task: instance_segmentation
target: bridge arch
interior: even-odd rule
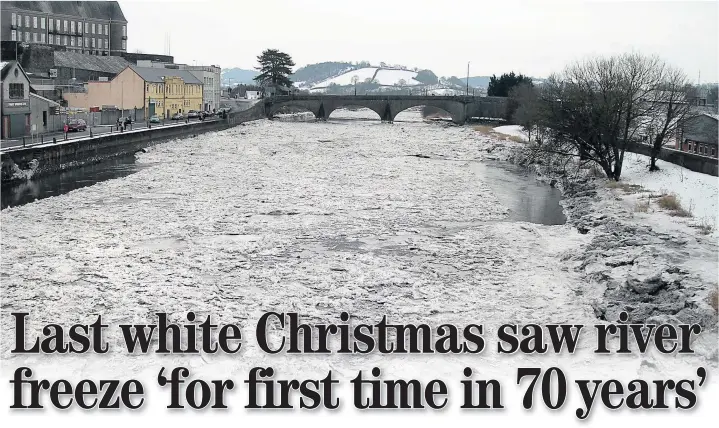
[[[375,119],[382,120],[382,111],[377,106],[371,107],[359,103],[355,104],[350,102],[345,104],[335,106],[332,110],[326,111],[326,118],[329,119],[332,114],[338,110],[347,109],[354,107],[356,108],[360,108],[373,111],[377,115]]]
[[[456,121],[457,118],[453,116],[451,112],[442,108],[437,107],[427,104],[420,104],[422,105],[409,107],[401,111],[396,112],[395,116],[395,120],[399,120],[399,117],[402,113],[407,112],[412,109],[415,109],[419,108],[422,120],[434,118],[430,116],[425,116],[425,113],[424,109],[426,108],[435,114],[439,115],[439,117],[433,117],[436,118],[450,119]]]
[[[464,103],[458,101],[446,100],[434,100],[428,97],[423,98],[402,100],[392,104],[393,110],[391,113],[391,121],[394,121],[397,115],[402,112],[414,107],[426,106],[441,110],[448,113],[454,123],[461,124],[465,124],[466,114],[466,108]]]
[[[321,103],[312,101],[292,100],[282,102],[280,103],[274,103],[266,107],[266,117],[271,118],[277,114],[289,109],[293,109],[310,112],[317,118],[322,118]]]

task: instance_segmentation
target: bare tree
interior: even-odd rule
[[[676,135],[677,128],[683,122],[690,119],[691,113],[690,97],[688,80],[684,72],[675,68],[667,67],[652,100],[653,104],[648,119],[647,127],[652,146],[649,171],[657,171],[656,160],[660,153],[663,146],[670,140],[672,135]]]
[[[510,119],[516,124],[522,126],[528,136],[528,140],[532,141],[532,132],[539,124],[539,91],[531,84],[523,83],[512,88],[509,94],[509,104],[508,109],[512,110]]]
[[[654,117],[661,92],[659,90],[666,74],[666,65],[656,57],[633,53],[618,56],[591,58],[568,66],[562,74],[551,76],[542,87],[537,107],[532,120],[545,130],[545,136],[537,147],[541,150],[563,156],[578,157],[581,162],[593,162],[600,166],[609,178],[620,180],[625,151],[635,141],[635,137],[649,117]]]

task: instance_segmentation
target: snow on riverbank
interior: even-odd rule
[[[528,139],[527,134],[521,126],[517,125],[503,125],[505,126],[500,126],[493,128],[494,131],[501,134],[518,137],[526,141]]]
[[[719,228],[719,178],[713,176],[692,171],[677,165],[660,160],[656,162],[661,171],[649,172],[648,167],[651,159],[644,155],[627,152],[623,166],[621,180],[624,182],[639,185],[646,189],[656,193],[677,195],[684,209],[688,210],[698,222],[709,224],[715,229]],[[528,136],[520,125],[506,125],[493,128],[494,131],[501,134],[519,137],[526,141]]]

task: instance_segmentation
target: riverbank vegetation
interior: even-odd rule
[[[526,147],[530,157],[542,157],[549,154],[562,158],[575,158],[582,164],[594,164],[601,168],[607,177],[616,181],[620,180],[626,150],[631,145],[639,142],[652,143],[652,153],[649,168],[656,171],[656,159],[662,147],[672,140],[678,125],[690,115],[690,88],[687,77],[682,71],[667,64],[657,57],[632,53],[617,56],[588,58],[567,66],[563,72],[553,75],[539,88],[526,83],[515,85],[509,94],[512,120],[526,129],[531,143]]]

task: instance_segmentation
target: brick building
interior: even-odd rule
[[[706,156],[717,158],[719,154],[718,142],[719,128],[719,115],[708,113],[702,113],[685,121],[677,130],[677,136],[675,146],[677,149]]]

